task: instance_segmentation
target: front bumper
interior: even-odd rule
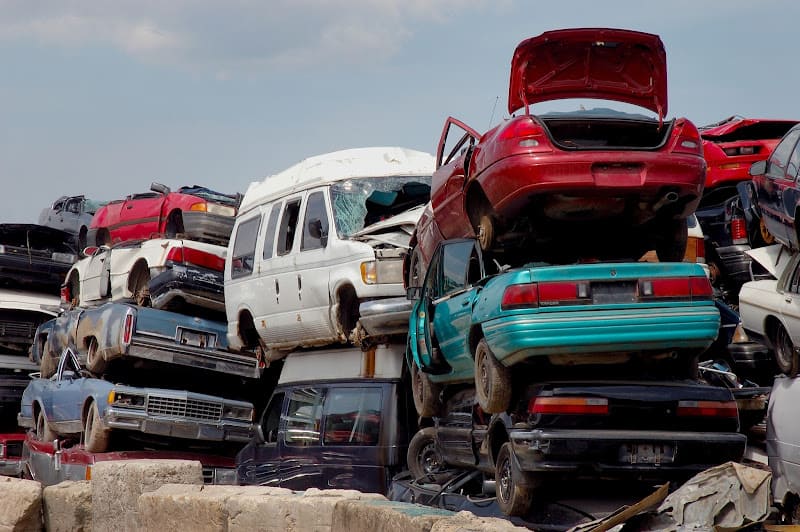
[[[252,438],[252,426],[249,422],[229,420],[225,420],[218,422],[211,422],[149,415],[143,410],[138,410],[109,406],[103,418],[103,424],[108,428],[130,430],[150,434],[180,438],[213,441],[228,441],[247,442]]]
[[[20,459],[0,459],[0,475],[14,477],[20,477],[22,473],[23,467],[24,462]]]
[[[531,357],[563,354],[578,355],[604,353],[684,349],[706,349],[717,336],[720,323],[719,311],[710,303],[704,306],[613,310],[597,310],[518,314],[499,318],[483,323],[483,329],[486,340],[497,359],[507,367]]]
[[[217,215],[200,211],[182,211],[184,233],[188,239],[206,241],[212,241],[227,245],[234,225],[235,217],[231,216]]]
[[[196,267],[188,267],[180,265],[173,265],[150,280],[149,289],[153,307],[161,309],[168,308],[170,304],[178,300],[182,300],[187,304],[221,312],[225,312],[224,295],[224,284],[222,272]]]
[[[735,282],[743,283],[752,280],[750,267],[751,263],[751,258],[746,252],[752,248],[748,245],[734,245],[715,248],[720,259],[722,268],[728,277]]]
[[[523,471],[561,471],[565,472],[585,470],[616,472],[689,472],[698,471],[729,461],[739,461],[745,452],[746,435],[737,433],[670,431],[603,430],[535,429],[527,431],[512,431],[510,438],[515,455]],[[640,445],[667,446],[672,448],[672,460],[657,461],[650,458],[646,461],[630,458],[629,447]]]
[[[407,334],[410,314],[414,303],[405,297],[396,297],[367,301],[360,304],[360,322],[367,334],[371,336]]]

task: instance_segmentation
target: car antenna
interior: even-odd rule
[[[494,115],[496,110],[497,104],[499,100],[499,96],[496,96],[496,98],[493,106],[491,115],[490,116],[490,120],[487,129],[490,129],[492,125]]]

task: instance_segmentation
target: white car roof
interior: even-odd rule
[[[399,147],[367,147],[343,150],[310,157],[276,174],[267,177],[259,182],[252,182],[244,195],[239,212],[244,213],[256,206],[307,188],[358,177],[419,176],[431,176],[435,168],[435,159],[430,153]]]
[[[370,361],[370,352],[362,352],[358,347],[351,347],[317,350],[305,352],[298,351],[290,354],[286,357],[279,379],[278,384],[288,384],[294,382],[301,382],[329,380],[350,380],[364,378],[397,379],[401,378],[404,362],[404,345],[378,345],[374,351],[374,359]]]

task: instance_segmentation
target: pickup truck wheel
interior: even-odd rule
[[[800,358],[787,331],[782,325],[778,325],[773,344],[775,347],[775,361],[781,371],[789,377],[795,377],[800,369]]]
[[[491,414],[505,412],[510,404],[512,387],[510,370],[499,362],[491,351],[485,339],[482,338],[477,346],[475,354],[475,384],[478,403],[484,411]]]
[[[497,503],[504,514],[510,516],[523,516],[528,513],[532,504],[532,498],[533,492],[531,478],[524,479],[525,476],[530,477],[530,473],[521,471],[515,466],[512,454],[513,450],[510,441],[502,445],[498,455],[495,472]]]
[[[110,431],[103,428],[96,402],[92,402],[87,413],[84,428],[84,440],[86,452],[105,452],[108,448]]]
[[[436,438],[436,431],[435,427],[426,427],[416,433],[409,444],[407,455],[407,461],[408,467],[415,480],[426,478],[431,478],[435,479],[438,474],[445,472],[447,468],[437,445]]]
[[[416,364],[412,363],[412,392],[415,407],[419,416],[424,417],[433,417],[439,414],[441,407],[441,402],[440,398],[441,392],[441,386],[435,383],[431,382],[428,376],[420,370]]]
[[[89,343],[86,360],[86,366],[93,374],[100,375],[104,372],[106,365],[106,361],[99,352],[99,346],[96,338],[90,338]]]
[[[51,442],[57,438],[56,433],[51,430],[49,426],[43,411],[41,409],[37,416],[36,420],[36,424],[35,431],[37,439],[42,442]]]

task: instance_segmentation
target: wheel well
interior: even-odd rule
[[[42,409],[40,403],[36,400],[33,404],[33,409],[32,407],[33,413],[33,421],[35,425],[37,420],[38,416]]]
[[[111,245],[111,239],[109,230],[104,227],[98,229],[95,238],[95,245],[99,246],[104,245]]]
[[[184,232],[182,215],[182,211],[179,209],[173,209],[168,215],[166,219],[166,224],[165,229],[168,233],[170,224],[174,224],[175,233],[182,233]]]
[[[507,430],[501,421],[497,421],[491,428],[488,437],[490,457],[493,466],[496,462],[497,457],[503,444],[509,441]]]
[[[96,342],[96,338],[93,336],[88,336],[84,338],[84,349],[85,347],[88,351],[90,345],[91,345],[92,340],[95,340]]]
[[[485,193],[477,182],[473,181],[468,187],[466,194],[465,207],[473,227],[477,227],[480,215],[485,207],[490,207],[491,205]]]
[[[354,287],[349,284],[344,284],[336,290],[337,310],[336,320],[342,334],[347,335],[355,328],[360,317],[359,306],[359,301]]]
[[[245,347],[252,348],[258,345],[258,334],[256,330],[253,318],[249,311],[244,310],[240,312],[238,322],[238,335]]]
[[[771,315],[766,318],[765,323],[765,336],[768,342],[772,344],[773,350],[775,347],[775,336],[779,327],[782,325],[779,319]]]
[[[128,276],[128,290],[132,293],[134,288],[133,283],[139,273],[143,271],[149,276],[149,267],[147,263],[144,259],[140,259],[132,267]]]
[[[469,333],[468,342],[469,340],[470,353],[474,359],[477,346],[480,341],[484,336],[482,329],[479,323],[472,326],[472,327]]]

